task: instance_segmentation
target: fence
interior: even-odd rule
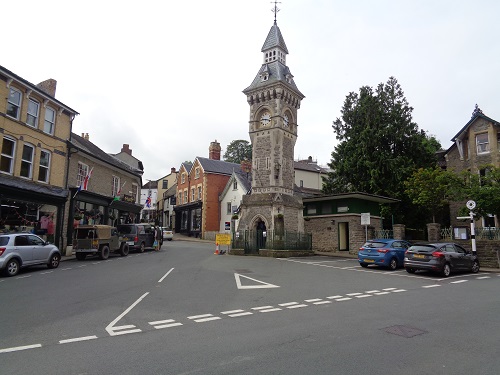
[[[287,231],[279,233],[272,231],[250,230],[243,231],[237,231],[233,233],[232,240],[232,249],[244,249],[246,254],[257,253],[259,249],[278,250],[312,250],[312,234],[297,232],[291,232]]]
[[[393,230],[383,229],[379,229],[381,230],[374,230],[374,238],[383,239],[393,239],[394,235],[393,234]]]
[[[476,227],[474,231],[475,233],[475,238],[479,240],[500,240],[500,228],[490,227]],[[455,228],[451,227],[446,228],[441,228],[441,239],[445,240],[462,239],[466,239],[470,238],[470,228],[459,227],[460,232],[455,234],[454,233]]]

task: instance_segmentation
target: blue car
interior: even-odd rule
[[[406,251],[411,244],[408,242],[403,240],[385,239],[373,239],[368,241],[359,249],[358,256],[358,261],[362,267],[366,267],[371,264],[389,268],[391,271],[404,266],[404,256]]]

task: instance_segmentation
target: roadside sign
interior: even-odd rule
[[[231,243],[231,235],[229,234],[216,234],[216,243],[220,245],[230,245]]]
[[[361,213],[361,225],[370,225],[370,213]]]

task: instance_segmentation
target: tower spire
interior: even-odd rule
[[[277,17],[277,12],[281,11],[279,10],[281,9],[277,8],[277,3],[282,3],[278,1],[274,1],[270,3],[274,3],[274,8],[270,10],[274,13],[274,22],[275,26],[277,24],[277,20],[276,15]]]

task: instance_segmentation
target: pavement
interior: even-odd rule
[[[314,251],[314,254],[320,256],[325,256],[335,258],[344,258],[357,259],[357,255],[348,253],[340,253],[326,252]],[[214,243],[214,241],[201,239],[200,238],[190,237],[182,234],[174,233],[173,241],[186,241],[208,243]],[[485,272],[500,273],[500,268],[481,267],[479,272]],[[69,256],[62,256],[61,262],[62,261],[75,259],[75,255],[73,254]]]

